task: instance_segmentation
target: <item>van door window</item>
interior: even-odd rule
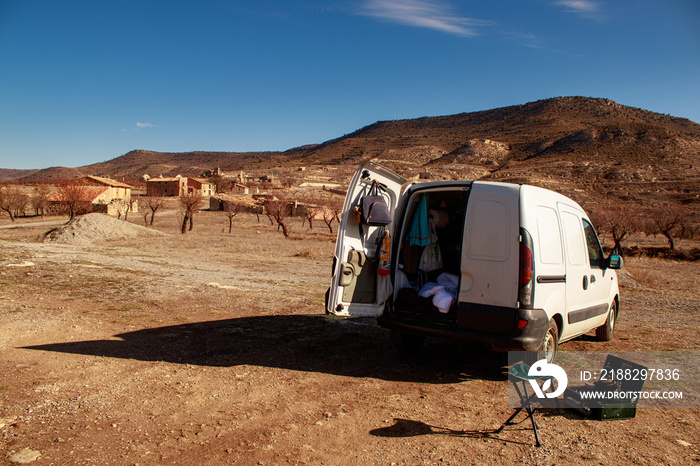
[[[585,265],[584,246],[584,242],[579,217],[569,212],[562,212],[562,222],[564,227],[566,243],[566,248],[569,264],[574,265],[581,266]]]
[[[583,219],[583,223],[586,241],[590,265],[591,267],[602,268],[603,255],[599,240],[593,227],[589,222]]]

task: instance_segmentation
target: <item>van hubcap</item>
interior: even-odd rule
[[[610,325],[609,323],[610,330],[613,330],[616,322],[616,315],[614,305],[611,309],[611,313],[609,319]]]
[[[548,363],[554,362],[553,361],[556,349],[556,344],[554,336],[551,332],[547,332],[545,339],[542,346],[543,355],[546,359]]]

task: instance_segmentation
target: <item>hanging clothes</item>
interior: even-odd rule
[[[433,218],[428,218],[428,226],[430,243],[425,246],[419,264],[419,269],[425,272],[430,272],[442,268],[442,257],[440,248],[438,242],[438,237],[436,232]]]
[[[430,231],[429,231],[428,208],[428,201],[426,195],[422,195],[413,217],[413,221],[407,239],[410,244],[418,246],[425,246],[431,243]]]

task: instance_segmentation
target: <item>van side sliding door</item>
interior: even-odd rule
[[[566,309],[565,324],[568,328],[567,335],[573,336],[585,333],[605,321],[608,304],[609,285],[604,280],[603,270],[596,264],[602,264],[602,252],[596,238],[597,252],[589,251],[590,238],[591,231],[594,237],[595,233],[581,211],[571,206],[558,202],[558,207],[563,228],[567,267],[566,282]]]

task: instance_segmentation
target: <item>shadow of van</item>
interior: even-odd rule
[[[408,357],[398,354],[390,344],[388,332],[377,325],[375,319],[335,319],[320,315],[293,315],[289,316],[255,316],[144,329],[115,335],[115,339],[65,342],[23,347],[26,349],[148,361],[161,361],[179,364],[230,367],[241,365],[250,365],[355,377],[367,377],[385,380],[441,384],[473,379],[494,380],[507,380],[503,374],[506,357],[502,354],[440,341],[428,342],[419,353]]]

